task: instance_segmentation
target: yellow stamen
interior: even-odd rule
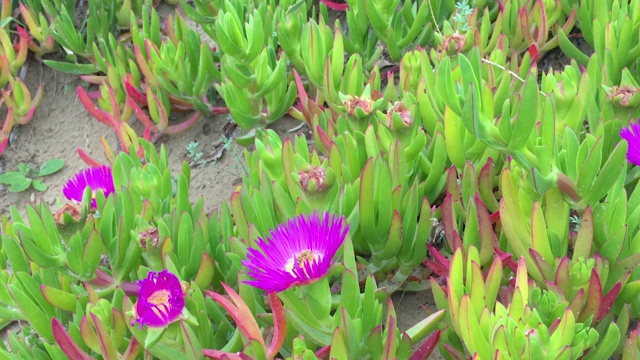
[[[304,267],[304,264],[307,263],[311,264],[315,258],[314,254],[309,250],[305,250],[298,254],[296,258],[297,262],[300,267]]]
[[[308,264],[311,265],[319,256],[315,253],[310,250],[303,250],[288,261],[285,266],[285,270],[291,274],[295,276],[293,269],[296,265],[302,269],[308,277],[309,276],[304,265]]]
[[[167,316],[169,308],[168,310],[166,306],[159,307],[161,306],[154,306],[151,308],[155,315],[160,318],[163,319]]]
[[[171,305],[169,301],[170,292],[166,289],[162,289],[154,292],[148,299],[149,303],[153,304],[152,310],[157,316],[161,318],[165,318],[171,309]]]
[[[170,305],[168,304],[169,296],[170,294],[168,290],[164,289],[160,290],[158,290],[153,293],[148,299],[149,302],[155,305]]]

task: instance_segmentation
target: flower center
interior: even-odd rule
[[[298,266],[303,267],[305,263],[307,263],[311,264],[312,262],[315,258],[314,254],[309,250],[304,250],[299,254],[297,255],[296,260],[298,264]]]
[[[155,291],[152,295],[148,297],[148,302],[149,302],[157,306],[160,305],[165,305],[170,306],[169,303],[169,296],[170,294],[168,290],[163,289],[161,290]]]
[[[311,265],[315,260],[320,258],[320,254],[307,249],[302,251],[291,258],[289,260],[285,266],[285,270],[291,274],[295,276],[293,270],[296,265],[303,270],[306,275],[309,276],[306,269],[305,264]]]
[[[165,289],[155,291],[152,295],[148,297],[147,301],[152,304],[152,311],[160,318],[165,319],[168,315],[172,307],[169,301],[170,292]]]

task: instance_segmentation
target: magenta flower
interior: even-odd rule
[[[67,199],[81,202],[86,187],[89,186],[92,191],[92,207],[96,206],[95,194],[98,189],[101,189],[106,197],[111,193],[115,191],[111,168],[107,166],[103,166],[98,168],[90,168],[80,171],[72,178],[66,182],[63,188],[63,193]]]
[[[628,142],[628,149],[626,157],[629,162],[635,165],[640,165],[640,124],[636,123],[631,123],[629,127],[622,129],[619,135]]]
[[[184,293],[179,279],[173,274],[164,269],[161,273],[149,272],[147,278],[138,281],[139,288],[138,297],[135,308],[136,318],[133,323],[139,323],[141,329],[145,324],[149,327],[164,327],[175,321],[182,313],[185,306]]]
[[[268,293],[283,291],[293,286],[311,283],[323,277],[333,263],[333,258],[345,239],[348,231],[348,225],[343,217],[334,217],[325,212],[322,222],[317,213],[309,216],[302,215],[290,220],[286,223],[271,231],[270,238],[263,239],[259,238],[256,242],[258,249],[249,248],[247,252],[247,260],[243,260],[243,266],[247,268],[247,272],[254,280],[244,282],[250,285],[264,290]]]

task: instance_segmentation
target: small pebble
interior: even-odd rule
[[[9,136],[9,142],[12,147],[16,147],[18,144],[19,133],[20,133],[18,128],[14,128],[11,132]]]
[[[204,123],[202,127],[202,134],[206,136],[210,134],[212,129],[211,130],[211,125],[207,123]]]

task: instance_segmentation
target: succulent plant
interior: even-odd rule
[[[14,206],[3,220],[0,248],[0,326],[16,320],[26,324],[20,333],[8,335],[8,348],[0,343],[0,355],[27,358],[191,358],[202,359],[345,358],[424,359],[436,346],[446,359],[477,358],[605,358],[617,354],[628,360],[638,356],[638,329],[633,327],[640,313],[638,118],[638,0],[407,1],[381,0],[186,1],[163,22],[148,0],[87,1],[84,8],[69,0],[25,0],[14,9],[4,0],[0,18],[0,83],[7,114],[0,133],[0,151],[5,149],[13,126],[29,122],[43,94],[40,89],[32,96],[18,73],[30,49],[39,59],[61,49],[63,59],[44,59],[50,67],[79,75],[98,90],[78,87],[78,98],[93,117],[117,132],[119,149],[102,140],[108,167],[86,170],[68,183],[63,193],[68,200],[54,212],[44,203],[28,204],[24,213]],[[236,140],[245,146],[246,175],[229,200],[210,212],[202,200],[190,201],[191,170],[186,162],[173,174],[164,147],[158,151],[151,143],[161,135],[184,131],[208,114],[227,114],[244,131]],[[431,287],[438,310],[403,333],[390,293]],[[288,112],[311,130],[283,139],[267,127]],[[556,45],[569,57],[566,66],[539,73]],[[595,51],[587,56],[577,45],[579,36]],[[93,168],[102,165],[79,149],[80,156]],[[145,130],[141,139],[130,120],[135,116]],[[12,14],[20,14],[24,28],[12,24]],[[181,112],[189,112],[179,123],[173,119]]]
[[[527,264],[522,258],[517,262],[515,278],[512,278],[506,290],[501,289],[503,262],[499,257],[495,259],[486,275],[483,275],[478,262],[478,252],[471,246],[466,257],[459,248],[452,257],[447,282],[447,293],[443,293],[439,285],[435,284],[434,295],[439,302],[447,302],[454,331],[471,355],[476,358],[499,356],[511,357],[515,356],[528,358],[534,354],[543,354],[550,358],[578,358],[588,349],[596,345],[595,350],[590,351],[588,357],[597,358],[609,356],[617,347],[620,336],[619,327],[614,323],[610,323],[606,332],[602,338],[593,326],[592,318],[578,319],[568,301],[554,292],[532,287],[527,275]],[[454,357],[462,356],[462,349],[457,349],[452,345],[445,345],[444,350]]]

